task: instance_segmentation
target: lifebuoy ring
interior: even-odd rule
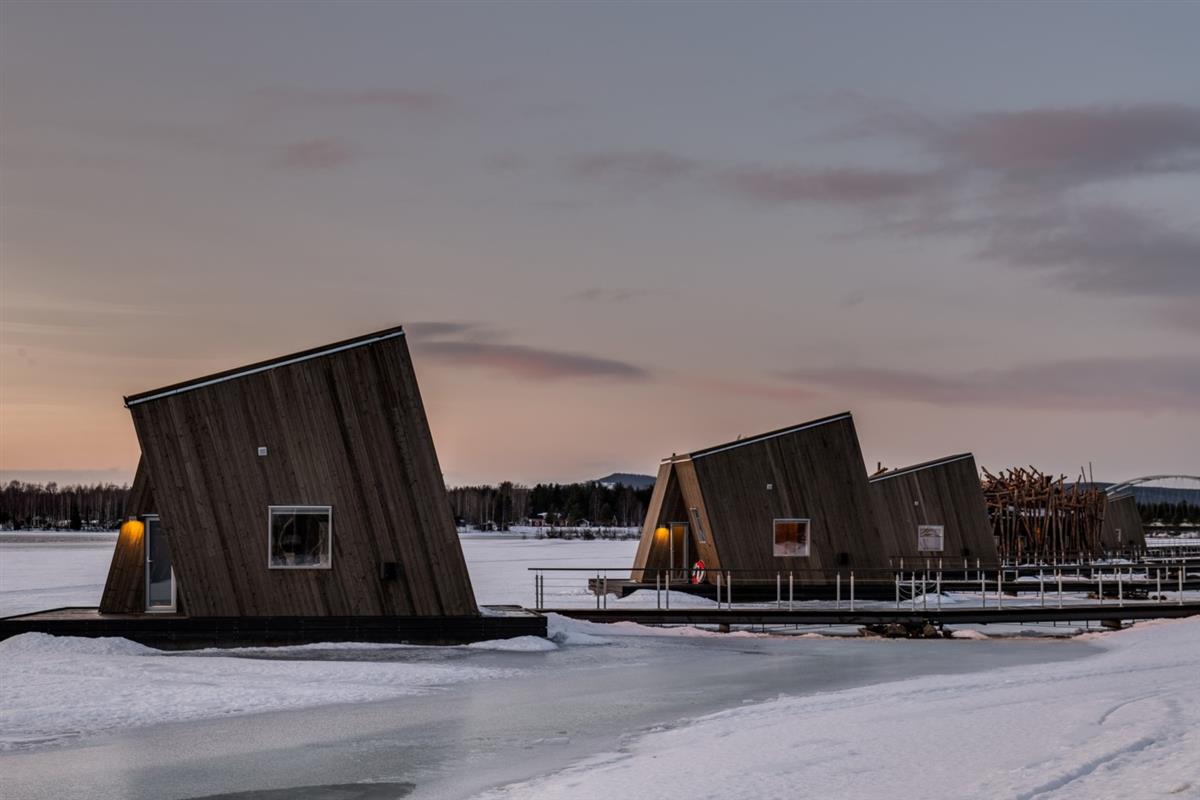
[[[705,578],[705,565],[703,560],[697,560],[693,566],[690,580],[692,584],[699,584],[703,582]]]

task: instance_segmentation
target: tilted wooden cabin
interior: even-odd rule
[[[1128,550],[1145,548],[1146,544],[1142,519],[1135,498],[1132,494],[1113,497],[1107,497],[1105,503],[1104,516],[1101,528],[1101,549],[1108,552],[1119,552]]]
[[[871,477],[869,481],[876,517],[881,527],[891,527],[891,539],[899,543],[897,551],[889,554],[898,567],[901,559],[914,566],[927,560],[942,559],[947,566],[980,560],[985,564],[994,564],[999,559],[973,454],[966,453],[885,472]]]
[[[875,523],[861,451],[850,413],[837,415],[662,460],[647,512],[632,575],[633,580],[654,584],[658,570],[670,571],[676,580],[688,577],[696,561],[704,561],[706,582],[714,583],[716,570],[734,570],[737,581],[775,581],[777,572],[796,571],[797,579],[812,582],[831,581],[838,570],[887,567],[886,555],[898,547]]]
[[[130,514],[143,524],[127,524],[119,538],[101,603],[101,613],[175,612],[195,617],[467,616],[478,612],[402,328],[398,327],[127,397],[142,454],[132,490]]]

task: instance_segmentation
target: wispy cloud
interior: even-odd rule
[[[347,140],[339,137],[325,137],[305,140],[281,145],[277,148],[271,163],[275,168],[287,170],[320,170],[340,167],[355,159],[357,152]]]
[[[980,370],[952,376],[915,370],[848,366],[794,369],[780,376],[810,387],[818,387],[846,393],[866,394],[893,400],[924,402],[939,406],[973,406],[1106,411],[1200,411],[1195,398],[1200,395],[1200,356],[1148,356],[1139,358],[1113,357],[1062,360],[993,370]]]
[[[425,358],[443,364],[463,368],[481,368],[505,373],[524,379],[547,381],[574,379],[609,379],[621,381],[642,381],[651,377],[647,370],[629,362],[592,355],[499,342],[508,333],[474,323],[450,321],[427,321],[405,325],[406,332],[413,335],[413,347]]]
[[[578,378],[605,378],[629,381],[641,381],[649,378],[648,371],[629,362],[576,353],[542,349],[520,345],[457,341],[432,341],[419,346],[423,355],[435,361],[460,367],[478,367],[507,373],[518,377],[536,380],[558,380]]]
[[[273,87],[259,90],[255,94],[257,99],[269,108],[328,109],[380,109],[397,112],[427,114],[444,110],[452,106],[453,102],[450,96],[442,92],[428,89],[395,87],[369,88],[335,88]]]
[[[632,288],[616,288],[590,287],[567,295],[567,299],[593,303],[622,303],[643,297],[649,294],[648,290]]]
[[[926,196],[930,191],[945,188],[945,178],[937,173],[879,169],[847,168],[812,170],[789,166],[736,167],[723,172],[721,178],[724,187],[756,202],[771,205],[815,203],[857,206]]]
[[[625,182],[635,182],[649,184],[657,184],[684,177],[697,171],[704,165],[698,160],[659,150],[621,151],[588,153],[577,155],[569,160],[570,171],[577,177],[616,179]]]

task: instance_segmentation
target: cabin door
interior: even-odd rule
[[[144,517],[145,531],[146,584],[145,593],[147,611],[174,611],[176,606],[176,594],[170,548],[158,517],[152,515]]]
[[[689,548],[688,524],[684,522],[671,522],[669,526],[669,565],[672,581],[688,581],[689,571],[691,566]]]

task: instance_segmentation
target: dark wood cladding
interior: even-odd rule
[[[941,557],[946,565],[961,564],[964,558],[974,563],[977,559],[986,564],[996,563],[998,556],[975,461],[971,454],[961,454],[914,466],[894,470],[871,478],[869,482],[877,520],[881,527],[891,528],[891,539],[898,543],[898,549],[887,555],[911,564]],[[943,549],[941,553],[923,552],[918,549],[917,530],[919,525],[944,525]]]
[[[1142,519],[1134,496],[1130,494],[1106,499],[1104,515],[1101,531],[1101,548],[1111,552],[1142,548],[1146,546]]]
[[[105,614],[138,613],[145,610],[145,545],[143,536],[135,537],[123,532],[118,537],[106,582],[100,602],[100,612]],[[129,497],[125,517],[140,517],[145,514],[154,513],[154,499],[144,459],[139,459]]]
[[[707,542],[694,544],[710,570],[709,583],[717,568],[737,571],[735,580],[774,581],[777,573],[795,571],[798,581],[829,581],[836,572],[887,567],[886,554],[899,548],[890,527],[882,531],[876,523],[861,452],[851,415],[847,413],[752,438],[720,445],[664,462],[651,502],[635,567],[654,567],[661,562],[654,545],[645,541],[681,507],[693,529],[698,515]],[[774,556],[774,520],[791,518],[810,519],[810,555],[804,558]]]
[[[162,524],[171,546],[178,596],[190,615],[204,617],[469,615],[478,613],[405,339],[392,330],[127,398]],[[332,506],[332,567],[328,569],[268,569],[268,507],[274,505]],[[395,579],[381,578],[381,565],[392,561],[400,566]]]

